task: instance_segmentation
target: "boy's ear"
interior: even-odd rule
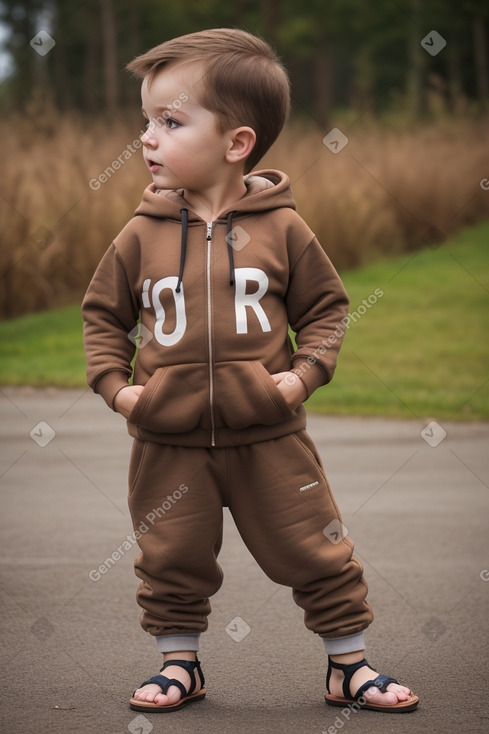
[[[230,132],[231,139],[229,148],[226,154],[226,160],[230,163],[236,163],[246,159],[251,153],[256,141],[256,134],[251,127],[244,126],[235,129]]]

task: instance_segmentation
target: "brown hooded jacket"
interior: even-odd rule
[[[137,344],[133,383],[146,386],[128,419],[129,434],[154,442],[190,446],[230,446],[247,444],[292,433],[305,427],[305,412],[302,404],[295,412],[289,406],[269,374],[292,370],[302,378],[308,393],[331,380],[345,328],[349,300],[338,275],[313,233],[296,212],[288,177],[277,170],[260,171],[246,179],[247,194],[209,224],[191,212],[181,192],[159,190],[149,185],[135,214],[105,254],[94,275],[82,304],[88,383],[112,408],[116,393],[127,384],[133,372],[131,364]],[[289,339],[288,325],[296,332],[296,350]]]

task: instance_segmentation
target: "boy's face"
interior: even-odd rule
[[[144,78],[141,90],[143,115],[149,120],[148,129],[141,137],[144,158],[151,172],[155,186],[162,189],[184,189],[194,192],[204,191],[220,180],[226,165],[225,156],[230,144],[230,136],[220,132],[216,115],[199,105],[197,91],[203,74],[197,65],[172,65],[159,71],[150,84]]]

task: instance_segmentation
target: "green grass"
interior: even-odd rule
[[[308,402],[309,411],[325,413],[470,420],[488,419],[489,415],[489,246],[489,224],[483,224],[461,232],[442,246],[345,273],[343,279],[351,299],[351,314],[378,288],[385,294],[349,327],[340,356],[338,368],[332,383],[316,392]],[[0,384],[74,387],[85,386],[80,307],[76,306],[31,315],[0,323]]]
[[[351,300],[350,314],[378,287],[385,293],[347,332],[334,379],[331,384],[316,392],[308,403],[309,409],[323,413],[442,418],[460,420],[488,419],[489,412],[489,224],[485,223],[461,232],[441,246],[344,274],[343,279]]]
[[[76,387],[85,386],[85,364],[82,337],[82,320],[79,304],[70,307],[24,316],[0,323],[0,385],[20,385]]]

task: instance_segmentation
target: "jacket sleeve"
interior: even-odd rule
[[[291,357],[292,371],[300,377],[306,387],[309,398],[313,391],[331,380],[336,366],[337,356],[345,333],[348,313],[349,299],[338,274],[315,237],[291,267],[289,285],[286,298],[287,309],[290,326],[296,333],[297,348]]]
[[[139,306],[132,292],[125,269],[113,243],[102,259],[92,279],[82,304],[82,312],[84,324],[84,342],[87,366],[87,382],[94,391],[100,394],[112,409],[115,396],[120,389],[128,385],[128,380],[132,373],[131,362],[135,352],[135,341],[131,339],[130,333],[137,324],[139,313]]]

